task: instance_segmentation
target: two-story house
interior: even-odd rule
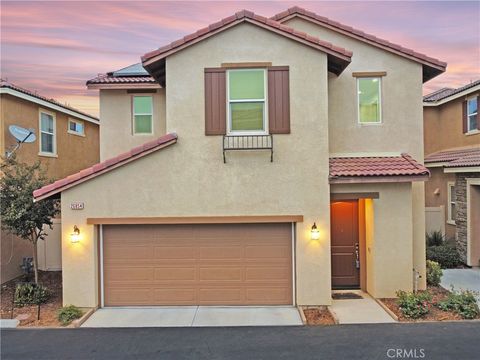
[[[397,289],[412,290],[416,271],[422,275],[417,286],[425,288],[424,182],[430,176],[423,163],[422,83],[445,71],[445,63],[296,7],[269,18],[244,10],[142,56],[142,62],[88,81],[87,86],[100,91],[101,143],[101,163],[34,192],[36,202],[55,195],[62,198],[64,302],[84,306],[160,305],[215,305],[330,304],[332,289],[361,288],[375,297],[394,297]],[[83,204],[83,210],[72,210],[71,204]]]
[[[431,173],[431,179],[426,183],[425,190],[427,213],[427,229],[432,230],[441,230],[448,239],[455,242],[463,261],[470,266],[480,266],[480,123],[478,115],[478,105],[480,101],[480,79],[457,89],[449,88],[444,88],[424,97],[424,127],[425,163]]]
[[[3,157],[14,150],[18,161],[31,164],[39,160],[46,170],[48,177],[55,180],[63,178],[99,161],[99,119],[83,112],[34,92],[2,80],[0,86],[0,150]],[[23,257],[32,257],[31,243],[18,238],[6,231],[2,231],[0,240],[1,244],[1,283],[7,281],[21,274],[21,266]],[[40,270],[61,270],[61,231],[60,218],[54,220],[54,228],[50,231],[47,240],[38,242],[39,266]],[[16,151],[17,140],[10,132],[10,127],[15,125],[27,129],[33,129],[36,140],[32,143],[23,143]]]

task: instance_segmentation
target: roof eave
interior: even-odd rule
[[[329,184],[342,184],[365,183],[395,183],[406,182],[423,181],[427,181],[430,177],[427,173],[422,175],[406,175],[384,176],[345,176],[329,177]]]

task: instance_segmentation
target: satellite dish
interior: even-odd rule
[[[35,141],[36,140],[35,131],[34,129],[26,129],[22,127],[15,125],[9,125],[9,130],[12,136],[16,138],[18,142],[23,143],[31,143]]]
[[[24,143],[31,143],[35,141],[36,140],[35,131],[34,129],[28,129],[15,125],[10,125],[9,127],[9,131],[12,136],[17,140],[17,143],[11,151],[7,151],[7,158],[11,157],[12,154]]]

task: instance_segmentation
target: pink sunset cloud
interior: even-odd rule
[[[93,114],[98,114],[98,93],[86,89],[85,82],[99,73],[115,70],[139,61],[141,55],[227,16],[244,7],[264,16],[270,16],[294,5],[302,6],[319,14],[444,61],[448,62],[447,72],[424,84],[424,94],[442,87],[458,87],[480,77],[480,3],[455,1],[449,2],[314,2],[271,1],[257,2],[184,2],[136,1],[126,2],[104,1],[99,2],[89,1],[80,2],[58,1],[47,2],[1,1],[1,75],[10,81]]]

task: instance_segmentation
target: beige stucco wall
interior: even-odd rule
[[[429,169],[431,173],[431,178],[425,183],[425,203],[427,207],[436,207],[443,206],[445,225],[444,223],[445,230],[445,234],[448,240],[455,240],[456,226],[446,222],[448,218],[448,182],[455,182],[455,173],[444,173],[443,167],[433,167]],[[438,194],[435,194],[436,189],[439,189]]]
[[[412,199],[413,193],[411,183],[398,183],[396,184],[346,184],[332,185],[331,189],[332,193],[379,192],[379,198],[365,200],[365,206],[367,269],[367,290],[373,297],[394,297],[397,290],[411,291],[413,287],[413,275],[412,270],[413,266],[414,238]]]
[[[424,162],[423,133],[422,86],[422,68],[420,64],[388,52],[299,18],[294,18],[286,22],[287,25],[353,51],[352,62],[339,77],[329,75],[329,123],[330,153],[409,153],[416,161]],[[382,116],[382,125],[359,125],[357,118],[357,100],[356,79],[352,76],[352,72],[376,72],[384,70],[387,74],[381,80]],[[422,275],[420,288],[425,288],[425,214],[424,183],[413,184],[412,200],[414,235],[414,263]]]
[[[138,93],[138,95],[152,95],[153,99],[153,135],[133,135],[132,108],[132,98],[137,93],[127,93],[127,90],[122,90],[102,89],[100,92],[100,117],[101,121],[100,136],[100,157],[101,161],[105,160],[127,151],[150,140],[155,139],[165,134],[165,89],[159,89],[154,93]]]
[[[177,131],[179,138],[176,144],[62,193],[62,209],[64,302],[84,306],[95,306],[97,301],[96,247],[93,226],[86,226],[86,217],[258,215],[304,214],[304,222],[297,225],[296,238],[296,262],[297,300],[299,304],[327,304],[331,303],[330,288],[329,197],[328,172],[327,67],[325,54],[244,23],[181,52],[167,59],[167,132]],[[291,123],[291,134],[275,136],[274,162],[270,163],[269,152],[233,153],[227,155],[227,164],[222,163],[222,136],[204,136],[204,67],[218,67],[223,62],[244,62],[267,61],[277,65],[290,65]],[[71,244],[68,236],[75,224],[80,227],[83,239],[79,244]],[[321,241],[310,241],[310,228],[315,220],[321,232]],[[85,201],[85,211],[71,211],[68,205],[73,201]]]

